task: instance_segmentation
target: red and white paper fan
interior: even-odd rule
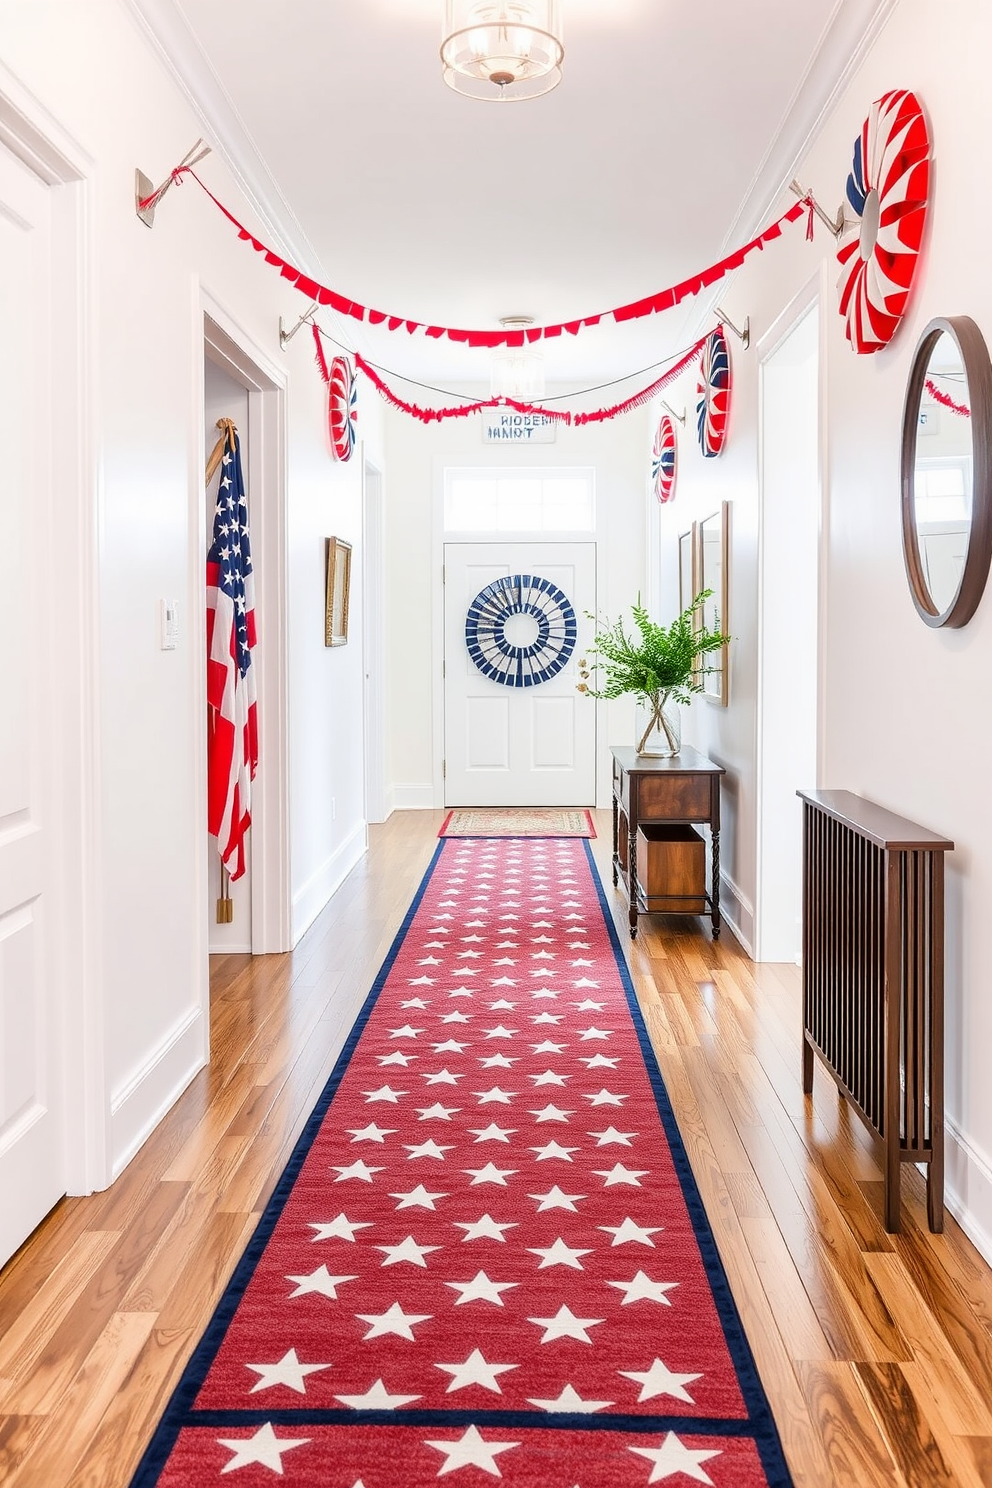
[[[652,475],[654,493],[659,503],[665,504],[674,497],[677,473],[677,440],[673,420],[665,413],[659,421],[653,446]]]
[[[732,385],[731,367],[728,344],[722,327],[717,327],[707,339],[702,352],[697,389],[697,432],[703,457],[712,458],[721,454],[726,436]]]
[[[923,109],[913,92],[895,89],[874,102],[855,145],[852,167],[847,184],[847,198],[860,220],[860,234],[841,247],[837,256],[842,269],[838,282],[840,312],[846,318],[848,339],[858,354],[874,353],[890,342],[904,314],[920,252],[925,227],[930,184],[931,143]]]
[[[348,461],[352,455],[356,440],[356,419],[357,389],[353,371],[347,358],[335,357],[331,363],[328,387],[328,425],[331,444],[334,455],[339,461]]]

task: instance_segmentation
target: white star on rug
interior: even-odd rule
[[[660,1231],[664,1227],[640,1227],[627,1216],[619,1227],[599,1226],[598,1228],[614,1235],[612,1246],[617,1246],[627,1243],[640,1243],[654,1248],[654,1242],[649,1238],[652,1234]]]
[[[560,1053],[568,1046],[563,1043],[557,1043],[546,1039],[542,1043],[531,1045],[532,1050],[535,1054],[544,1053]]]
[[[453,1150],[455,1144],[446,1144],[442,1146],[430,1139],[418,1144],[402,1144],[409,1152],[409,1160],[424,1158],[430,1158],[444,1160],[445,1151]]]
[[[545,987],[545,988],[535,990],[530,994],[533,999],[557,999],[560,995],[559,991],[550,989]]]
[[[461,1053],[471,1045],[452,1039],[442,1042],[433,1044],[432,1047],[435,1053],[446,1052],[452,1052]]]
[[[375,1123],[371,1124],[361,1129],[346,1129],[352,1136],[353,1142],[366,1141],[372,1141],[383,1145],[387,1136],[395,1133],[397,1129],[381,1129]]]
[[[467,1231],[463,1237],[463,1242],[485,1239],[490,1239],[506,1243],[505,1237],[502,1232],[509,1228],[518,1227],[518,1222],[497,1222],[487,1212],[477,1222],[454,1222],[454,1227],[461,1228]]]
[[[611,1401],[583,1400],[571,1385],[566,1383],[557,1399],[543,1399],[528,1397],[530,1403],[548,1412],[568,1412],[590,1414],[606,1408],[615,1403]]]
[[[679,1284],[676,1283],[653,1282],[644,1272],[639,1270],[633,1279],[628,1282],[610,1280],[607,1284],[626,1293],[620,1305],[626,1305],[642,1300],[654,1301],[668,1306],[672,1305],[665,1294]]]
[[[363,1160],[359,1160],[349,1166],[334,1166],[329,1170],[336,1172],[339,1176],[333,1181],[338,1182],[347,1181],[351,1179],[372,1183],[374,1174],[386,1170],[381,1166],[367,1166]]]
[[[592,1095],[588,1094],[584,1096],[594,1106],[611,1105],[620,1106],[630,1096],[613,1093],[604,1088]]]
[[[502,1476],[494,1458],[499,1454],[519,1446],[520,1442],[500,1442],[484,1440],[474,1425],[467,1428],[463,1436],[456,1441],[441,1441],[429,1440],[424,1443],[446,1455],[446,1461],[438,1473],[438,1477],[466,1466],[476,1466],[496,1477]]]
[[[377,1090],[362,1092],[366,1099],[367,1103],[376,1102],[386,1102],[397,1103],[400,1097],[409,1093],[408,1091],[395,1091],[387,1084]]]
[[[544,1344],[560,1338],[572,1338],[587,1344],[593,1343],[587,1333],[588,1328],[603,1323],[605,1319],[577,1318],[568,1307],[563,1305],[553,1318],[530,1317],[526,1320],[546,1330],[540,1342]]]
[[[579,1257],[592,1253],[590,1249],[575,1249],[568,1246],[562,1237],[558,1237],[552,1246],[544,1248],[528,1247],[529,1252],[542,1257],[538,1269],[543,1270],[551,1267],[563,1265],[573,1269],[583,1270]]]
[[[574,1161],[571,1154],[581,1149],[577,1146],[569,1147],[562,1147],[557,1142],[551,1141],[543,1146],[531,1147],[531,1151],[537,1154],[536,1161],[553,1160],[562,1160],[570,1163]]]
[[[477,1347],[462,1364],[435,1363],[435,1367],[452,1375],[451,1383],[447,1386],[447,1394],[473,1385],[477,1385],[494,1393],[503,1394],[497,1382],[498,1375],[521,1367],[514,1364],[497,1364],[487,1362]]]
[[[449,1196],[445,1193],[431,1193],[421,1184],[410,1191],[393,1193],[389,1195],[401,1201],[397,1205],[397,1211],[411,1207],[421,1207],[432,1211],[436,1210],[436,1201]]]
[[[405,1314],[398,1302],[391,1305],[385,1313],[376,1315],[356,1315],[358,1319],[371,1325],[369,1332],[364,1335],[364,1341],[377,1337],[394,1334],[409,1341],[414,1341],[413,1328],[423,1322],[431,1319],[432,1315],[423,1315]]]
[[[669,1370],[660,1359],[655,1358],[651,1368],[644,1372],[628,1371],[616,1371],[626,1378],[643,1385],[638,1398],[638,1404],[661,1395],[668,1395],[691,1404],[695,1403],[684,1387],[693,1381],[702,1377],[701,1373],[678,1374]]]
[[[485,1030],[486,1038],[512,1039],[519,1030],[509,1030],[501,1024],[491,1030]]]
[[[465,1283],[449,1282],[444,1283],[451,1289],[459,1291],[462,1295],[457,1298],[454,1305],[459,1306],[479,1300],[490,1302],[503,1308],[504,1304],[500,1295],[502,1291],[515,1288],[519,1283],[499,1283],[491,1280],[484,1271],[480,1270],[473,1279]]]
[[[493,1103],[510,1104],[512,1098],[520,1092],[505,1092],[498,1086],[484,1092],[478,1091],[472,1093],[478,1098],[479,1104]]]
[[[582,1041],[599,1040],[609,1039],[615,1030],[604,1030],[591,1026],[583,1030],[579,1030],[579,1036]]]
[[[442,1070],[431,1074],[426,1074],[422,1075],[428,1085],[443,1084],[457,1085],[458,1080],[464,1078],[464,1073],[453,1073],[443,1068]]]
[[[527,1076],[534,1082],[536,1088],[543,1085],[551,1085],[564,1086],[566,1082],[572,1076],[565,1076],[550,1070],[546,1070],[543,1074]]]
[[[429,1000],[427,1001],[418,997],[400,1001],[399,1006],[403,1009],[414,1007],[425,1011],[429,1004]]]
[[[511,1069],[514,1062],[518,1062],[518,1056],[508,1057],[502,1053],[498,1053],[492,1056],[480,1058],[480,1065],[484,1068],[491,1068],[498,1067]]]
[[[587,1195],[569,1195],[562,1192],[557,1185],[550,1189],[547,1194],[527,1194],[532,1200],[539,1201],[537,1212],[559,1208],[573,1212],[577,1212],[577,1202],[586,1199]]]
[[[488,1141],[496,1141],[509,1144],[510,1138],[519,1129],[504,1129],[492,1122],[485,1129],[469,1129],[469,1133],[475,1137],[475,1143],[480,1143]]]
[[[379,1062],[381,1066],[394,1065],[401,1065],[405,1067],[418,1058],[418,1056],[410,1056],[398,1051],[388,1055],[384,1055],[377,1056]]]
[[[308,1438],[299,1439],[277,1438],[270,1422],[266,1422],[252,1437],[236,1439],[216,1439],[218,1443],[236,1454],[221,1470],[223,1474],[254,1463],[262,1465],[281,1475],[283,1471],[280,1454],[309,1442]]]
[[[532,1017],[531,1021],[536,1025],[557,1025],[562,1021],[563,1015],[553,1015],[548,1012],[543,1013]]]
[[[310,1374],[333,1367],[329,1363],[303,1364],[299,1360],[295,1349],[290,1349],[278,1362],[271,1364],[246,1364],[246,1368],[256,1373],[261,1377],[252,1386],[249,1394],[282,1385],[302,1395],[306,1394],[305,1377]]]
[[[623,1164],[617,1163],[611,1170],[593,1170],[596,1176],[603,1176],[605,1180],[603,1188],[617,1185],[642,1186],[639,1180],[648,1174],[650,1170],[629,1170]]]
[[[427,1246],[419,1245],[412,1236],[408,1235],[400,1244],[391,1246],[379,1245],[375,1247],[384,1252],[386,1258],[381,1264],[385,1267],[406,1262],[425,1269],[427,1268],[426,1255],[442,1248],[438,1246]]]
[[[389,1394],[382,1379],[378,1378],[364,1395],[338,1395],[334,1397],[345,1405],[358,1410],[374,1410],[378,1409],[393,1410],[421,1398],[419,1395]]]
[[[314,1242],[334,1238],[340,1238],[347,1241],[355,1242],[355,1231],[362,1228],[373,1227],[372,1222],[350,1222],[342,1212],[333,1221],[325,1223],[310,1223],[309,1227],[318,1232],[312,1237]]]
[[[471,1017],[465,1014],[458,1009],[447,1015],[441,1016],[441,1022],[445,1024],[460,1023],[466,1023],[471,1021]]]
[[[506,1178],[515,1174],[519,1170],[502,1170],[490,1163],[480,1170],[461,1170],[472,1178],[472,1183],[468,1186],[474,1186],[489,1183],[497,1184],[501,1186],[507,1186]]]
[[[571,1115],[575,1114],[574,1110],[564,1111],[549,1103],[545,1107],[538,1110],[531,1110],[530,1113],[536,1117],[538,1123],[553,1121],[567,1123]]]
[[[457,1114],[462,1108],[448,1108],[438,1102],[427,1108],[416,1108],[419,1114],[418,1119],[422,1121],[427,1120],[438,1120],[451,1121],[453,1114]]]
[[[502,998],[488,1004],[489,1010],[514,1010],[518,1003]]]
[[[702,1469],[700,1463],[721,1454],[719,1449],[689,1450],[673,1432],[669,1432],[659,1449],[629,1447],[630,1451],[655,1463],[648,1484],[654,1483],[681,1473],[696,1481],[712,1486],[712,1480]]]
[[[431,957],[420,958],[417,962],[418,965],[438,965],[442,964],[440,960],[431,956]]]
[[[598,1147],[609,1145],[624,1145],[628,1147],[632,1145],[632,1139],[638,1136],[638,1132],[619,1132],[612,1125],[602,1132],[589,1132],[589,1135],[596,1138]]]
[[[296,1283],[296,1290],[288,1295],[293,1298],[312,1293],[323,1295],[332,1300],[337,1300],[337,1286],[359,1278],[354,1275],[331,1276],[328,1272],[326,1265],[322,1265],[313,1272],[305,1275],[286,1275],[286,1280]]]

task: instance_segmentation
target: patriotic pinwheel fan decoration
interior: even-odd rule
[[[926,118],[916,95],[906,90],[892,90],[874,102],[855,145],[852,168],[847,181],[847,199],[860,221],[860,232],[840,249],[837,256],[842,269],[838,282],[840,312],[846,318],[848,338],[857,354],[875,353],[890,342],[905,311],[922,244],[929,195],[931,147]]]
[[[547,579],[534,575],[517,575],[496,579],[482,590],[469,605],[465,627],[465,639],[469,655],[479,671],[496,683],[515,688],[533,687],[548,681],[563,669],[574,651],[577,634],[577,621],[573,607],[564,592]],[[511,637],[507,631],[517,617],[527,617],[532,634],[530,638]]]
[[[665,504],[674,497],[677,471],[677,445],[675,428],[672,419],[665,413],[659,421],[653,446],[652,477],[654,493],[659,503]]]
[[[717,327],[707,339],[702,352],[697,390],[697,433],[703,457],[710,458],[718,456],[722,451],[726,436],[732,385],[729,349],[723,327]]]
[[[356,419],[357,389],[353,371],[347,359],[343,357],[335,357],[331,363],[328,387],[328,424],[331,444],[334,455],[340,461],[350,460],[356,441]]]

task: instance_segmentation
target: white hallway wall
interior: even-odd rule
[[[160,180],[202,129],[122,0],[39,0],[29,5],[0,0],[0,93],[5,73],[30,92],[88,157],[90,264],[82,269],[90,313],[94,466],[88,480],[98,528],[99,690],[98,824],[101,925],[91,927],[104,1024],[105,1099],[94,1119],[102,1132],[101,1156],[72,1186],[105,1182],[127,1161],[203,1060],[206,1048],[205,894],[202,884],[202,825],[192,812],[194,764],[204,748],[204,714],[192,680],[202,638],[202,546],[196,515],[202,502],[202,323],[199,310],[201,286],[273,360],[279,360],[278,316],[295,319],[304,302],[242,242],[193,183],[169,193],[150,232],[135,218],[132,195],[135,166]],[[361,721],[361,460],[335,465],[326,440],[323,393],[306,333],[286,351],[290,672],[291,868],[294,932],[300,934],[364,846]],[[324,539],[331,534],[356,542],[351,645],[332,651],[323,646]],[[158,650],[158,601],[165,595],[180,597],[183,629],[177,652]],[[200,167],[209,184],[250,224],[256,219],[217,155]],[[362,421],[371,456],[382,463],[382,418],[373,404]]]
[[[666,556],[662,578],[670,603],[676,533],[726,499],[732,500],[731,705],[726,711],[695,703],[690,737],[728,769],[725,863],[744,901],[735,906],[749,935],[748,913],[755,895],[755,722],[757,650],[758,362],[755,345],[814,275],[824,275],[826,482],[823,540],[826,614],[820,785],[853,790],[955,839],[956,851],[948,857],[947,932],[947,1092],[950,1206],[992,1260],[992,1087],[986,1074],[992,1031],[986,919],[992,896],[992,797],[986,787],[984,764],[992,716],[986,679],[992,666],[992,591],[966,629],[929,630],[915,614],[904,573],[900,521],[900,441],[903,397],[916,341],[932,315],[969,314],[992,342],[992,288],[984,245],[992,208],[978,184],[987,174],[983,147],[992,111],[986,63],[992,51],[992,13],[984,0],[957,0],[936,12],[925,0],[901,0],[798,173],[832,212],[842,197],[855,139],[872,101],[894,86],[916,89],[930,116],[936,158],[930,227],[907,321],[888,350],[860,358],[851,353],[836,306],[834,245],[818,225],[814,246],[805,242],[802,224],[746,267],[720,301],[738,326],[750,314],[752,351],[730,338],[736,383],[728,445],[720,460],[703,461],[691,432],[683,439],[679,492],[659,523]]]
[[[434,626],[441,620],[434,587],[440,573],[441,520],[439,503],[445,466],[504,467],[592,466],[596,471],[597,534],[600,568],[598,610],[613,619],[644,590],[644,501],[649,472],[645,450],[646,413],[642,410],[610,423],[558,430],[556,443],[525,448],[483,445],[477,416],[426,427],[407,415],[387,409],[386,449],[390,479],[387,496],[386,586],[387,684],[387,793],[390,807],[429,807],[442,805],[438,735],[435,729],[442,682]],[[624,700],[600,707],[598,739],[600,805],[610,801],[609,743],[629,744],[633,729],[633,706]],[[375,395],[369,391],[362,401],[364,409]]]

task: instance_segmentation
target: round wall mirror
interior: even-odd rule
[[[902,454],[902,508],[904,557],[915,608],[929,626],[961,627],[971,619],[983,594],[992,557],[992,427],[992,366],[982,333],[969,317],[934,318],[925,329],[916,350],[904,408]]]

